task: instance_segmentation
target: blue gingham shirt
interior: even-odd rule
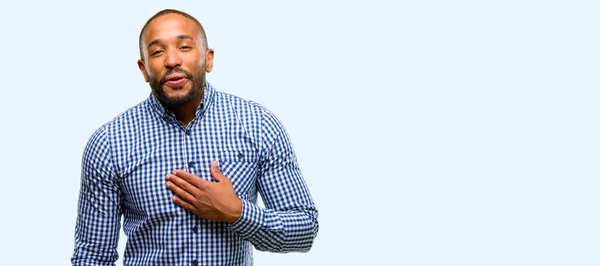
[[[318,230],[317,212],[297,163],[296,157],[284,128],[273,114],[259,105],[216,90],[207,82],[202,101],[196,112],[196,118],[186,127],[152,95],[145,101],[131,108],[97,130],[90,139],[83,154],[81,184],[75,233],[75,247],[72,259],[73,265],[113,265],[118,258],[117,249],[121,218],[123,215],[123,230],[128,237],[124,257],[124,265],[253,265],[252,246],[259,250],[275,252],[309,251]],[[211,221],[199,217],[173,203],[171,199],[173,195],[165,186],[165,175],[176,169],[184,170],[213,182],[209,167],[212,160],[218,160],[222,172],[231,179],[237,195],[242,201],[242,214],[238,221],[231,223]],[[266,208],[256,205],[258,192],[261,196]]]

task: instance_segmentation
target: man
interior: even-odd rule
[[[83,154],[81,186],[75,235],[75,248],[72,260],[73,265],[113,265],[118,256],[116,251],[122,215],[124,231],[128,237],[124,257],[124,265],[252,265],[252,246],[264,251],[278,252],[309,251],[318,230],[317,212],[297,164],[296,157],[284,128],[274,115],[259,105],[215,90],[205,79],[205,74],[213,69],[214,49],[209,49],[203,27],[195,18],[178,10],[163,10],[150,18],[140,33],[140,58],[138,66],[153,92],[148,99],[126,111],[98,129],[91,137]],[[265,208],[256,205],[257,193],[261,194]]]

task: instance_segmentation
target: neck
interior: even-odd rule
[[[179,120],[186,128],[189,124],[195,117],[197,109],[201,102],[204,93],[202,90],[202,92],[198,94],[198,96],[188,103],[185,104],[175,108],[172,110],[178,120]]]

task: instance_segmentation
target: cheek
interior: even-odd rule
[[[162,74],[160,73],[161,69],[158,67],[151,65],[146,69],[148,77],[151,78],[161,77]]]
[[[203,54],[194,54],[193,56],[189,56],[185,62],[185,66],[183,67],[187,66],[189,71],[193,73],[195,73],[203,68],[205,64],[205,58]]]
[[[203,60],[201,60],[194,64],[193,69],[191,69],[191,72],[196,74],[201,73],[201,74],[205,72],[206,70],[206,62]]]

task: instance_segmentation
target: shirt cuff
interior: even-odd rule
[[[242,200],[242,212],[238,220],[230,224],[229,228],[245,238],[249,238],[253,236],[256,232],[260,230],[263,223],[264,218],[264,214],[263,210],[256,205],[249,202],[245,200]]]

